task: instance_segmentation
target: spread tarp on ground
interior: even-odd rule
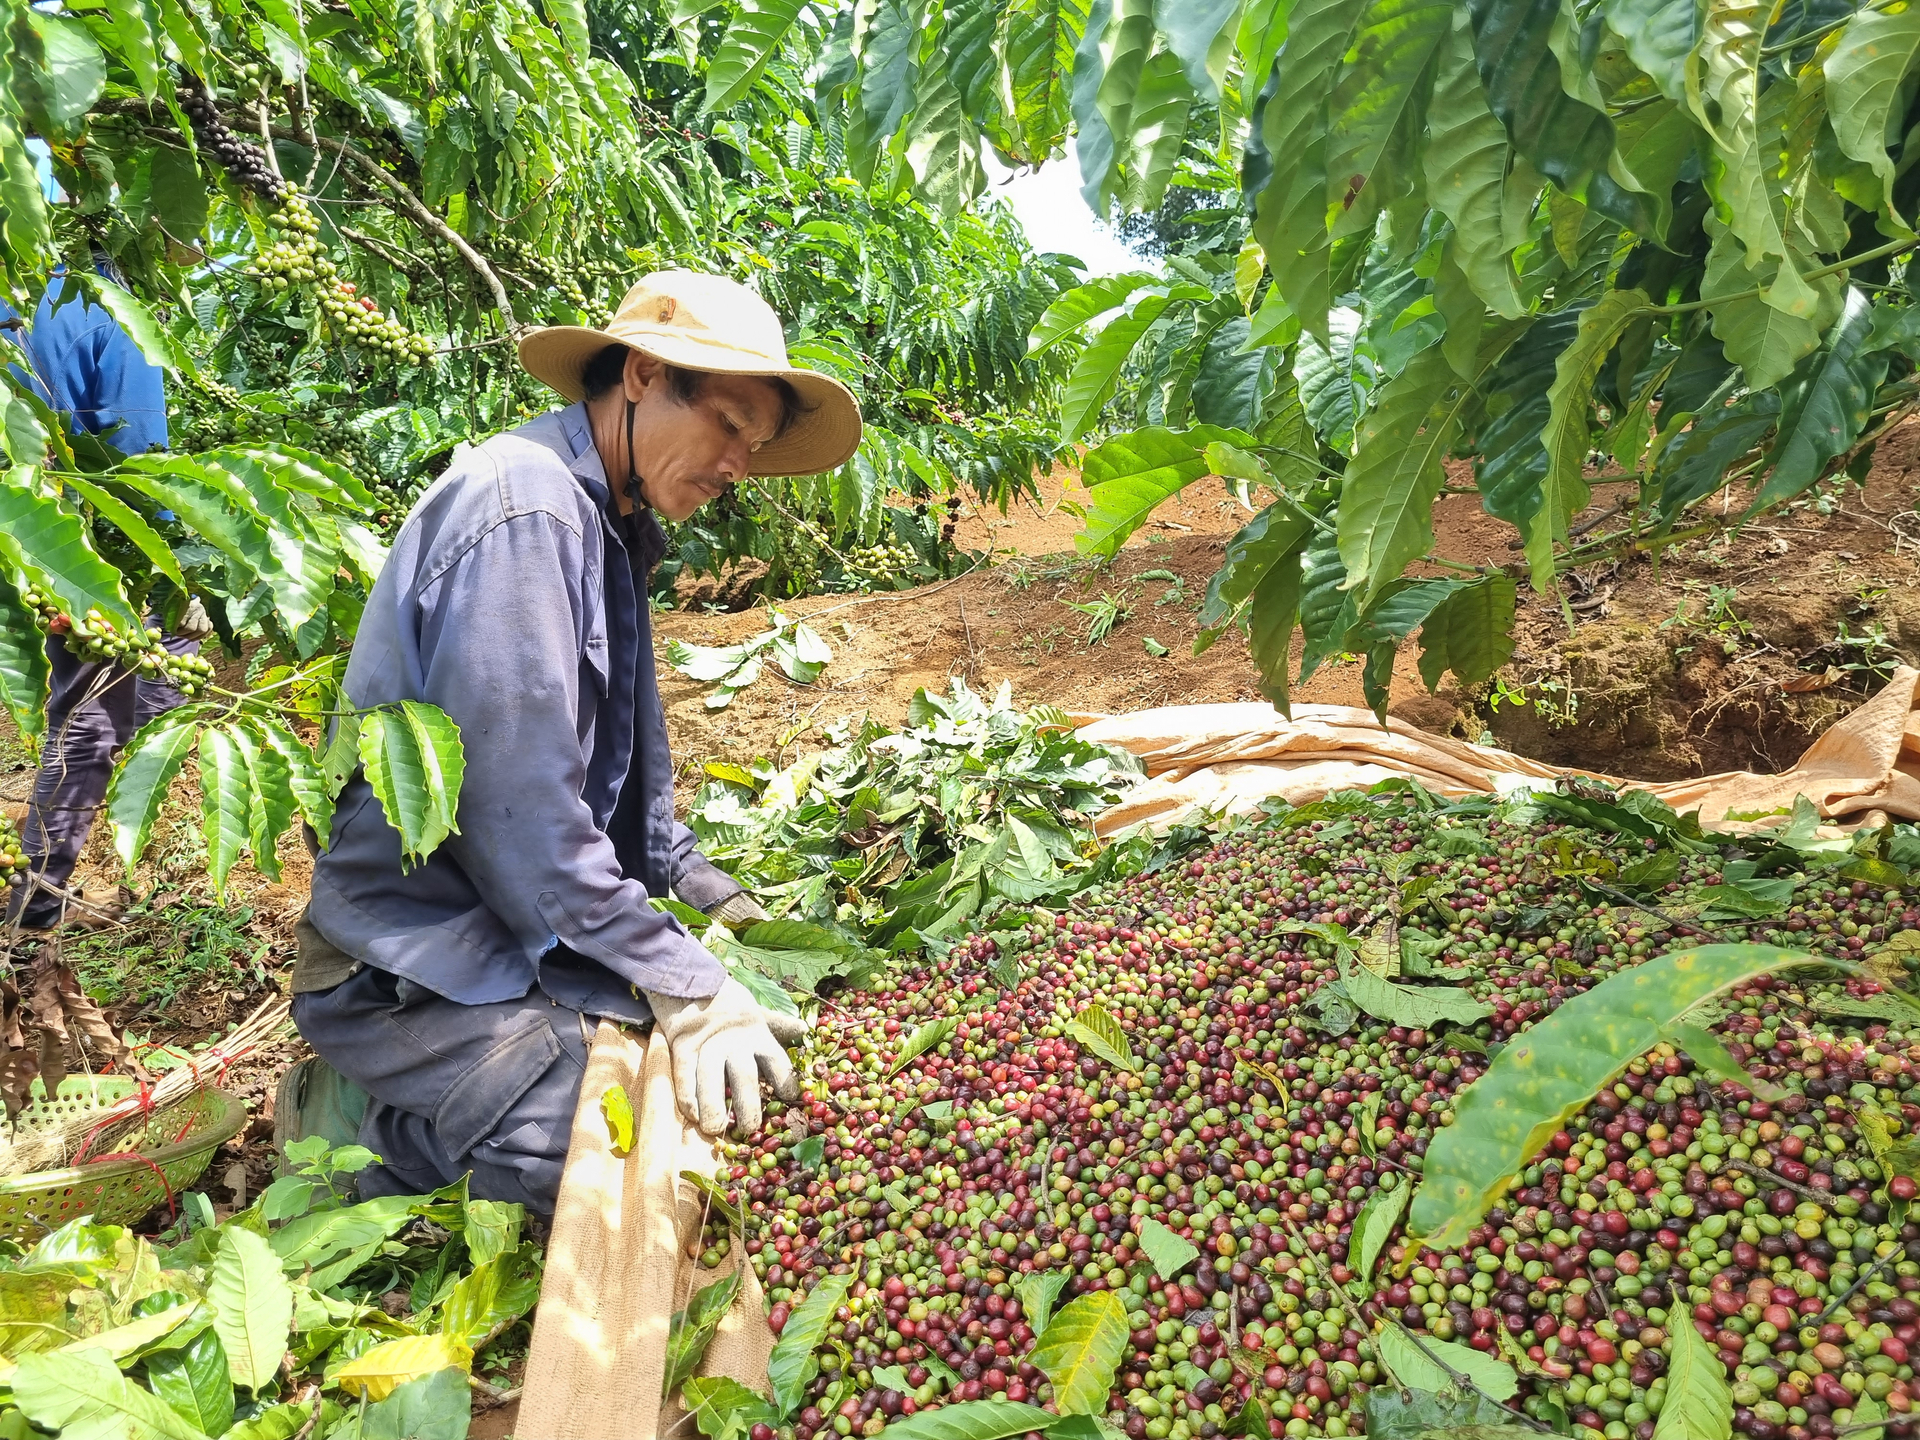
[[[1295,805],[1404,776],[1446,797],[1502,793],[1574,772],[1652,793],[1679,811],[1699,810],[1702,823],[1728,829],[1764,825],[1766,820],[1731,821],[1727,814],[1749,816],[1788,811],[1797,795],[1807,795],[1825,819],[1848,827],[1887,819],[1920,820],[1920,671],[1902,667],[1878,694],[1816,740],[1792,768],[1778,775],[1732,772],[1661,784],[1558,769],[1508,752],[1430,733],[1391,717],[1383,724],[1364,708],[1296,703],[1291,722],[1265,702],[1164,707],[1120,716],[1084,717],[1080,736],[1128,750],[1144,762],[1149,778],[1096,820],[1095,831],[1105,838],[1142,824],[1159,831],[1203,814],[1246,814],[1276,795]]]
[[[519,1440],[645,1440],[698,1433],[677,1398],[667,1402],[662,1394],[670,1324],[697,1288],[725,1280],[739,1265],[743,1283],[696,1373],[731,1377],[766,1393],[766,1360],[773,1346],[762,1290],[738,1243],[719,1269],[702,1269],[697,1260],[705,1208],[703,1195],[681,1172],[712,1176],[718,1155],[712,1142],[684,1122],[675,1103],[666,1042],[656,1034],[643,1041],[603,1021],[590,1051],[551,1234],[515,1433]],[[635,1115],[632,1155],[617,1156],[601,1099],[616,1084],[624,1089]]]

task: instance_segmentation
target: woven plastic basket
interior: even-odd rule
[[[238,1133],[248,1121],[242,1102],[215,1088],[205,1086],[144,1117],[123,1121],[91,1147],[92,1153],[129,1155],[55,1170],[45,1170],[0,1180],[0,1235],[31,1240],[79,1216],[92,1215],[100,1223],[130,1224],[201,1177],[217,1147]],[[72,1076],[62,1082],[54,1099],[34,1098],[15,1120],[16,1133],[70,1126],[77,1116],[103,1111],[136,1089],[133,1079],[119,1076]]]

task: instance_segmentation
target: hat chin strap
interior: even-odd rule
[[[652,506],[644,491],[644,480],[638,474],[635,463],[634,428],[637,405],[631,398],[625,401],[626,411],[626,445],[629,473],[625,485],[625,491],[631,505],[637,508],[651,510]]]

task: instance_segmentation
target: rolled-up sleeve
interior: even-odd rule
[[[614,847],[582,798],[589,758],[580,738],[582,669],[577,660],[589,606],[582,592],[582,537],[547,512],[515,516],[490,529],[421,591],[418,630],[423,699],[444,709],[459,726],[466,756],[458,813],[459,833],[444,843],[490,909],[508,925],[534,958],[559,941],[642,990],[674,997],[706,996],[720,989],[726,971],[675,919],[654,909],[641,882],[623,876]]]

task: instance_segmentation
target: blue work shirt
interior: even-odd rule
[[[13,370],[28,382],[36,395],[53,409],[67,414],[73,426],[99,436],[128,456],[168,446],[167,413],[162,371],[151,364],[111,315],[79,294],[55,308],[66,281],[56,274],[37,305],[31,325],[21,324],[15,311],[0,300],[0,331],[15,345],[22,358],[7,356]]]
[[[455,833],[414,869],[403,868],[400,838],[358,772],[336,802],[330,846],[315,863],[309,922],[341,952],[463,1004],[519,999],[538,984],[553,1000],[588,1013],[642,1021],[650,1012],[637,990],[684,998],[714,994],[726,976],[718,961],[674,919],[648,904],[670,890],[695,908],[708,908],[741,888],[697,851],[692,833],[673,819],[673,774],[654,665],[644,579],[665,548],[650,513],[618,514],[581,404],[488,440],[464,454],[424,494],[402,527],[365,608],[344,681],[348,700],[360,709],[411,699],[439,705],[458,723],[466,757]]]

